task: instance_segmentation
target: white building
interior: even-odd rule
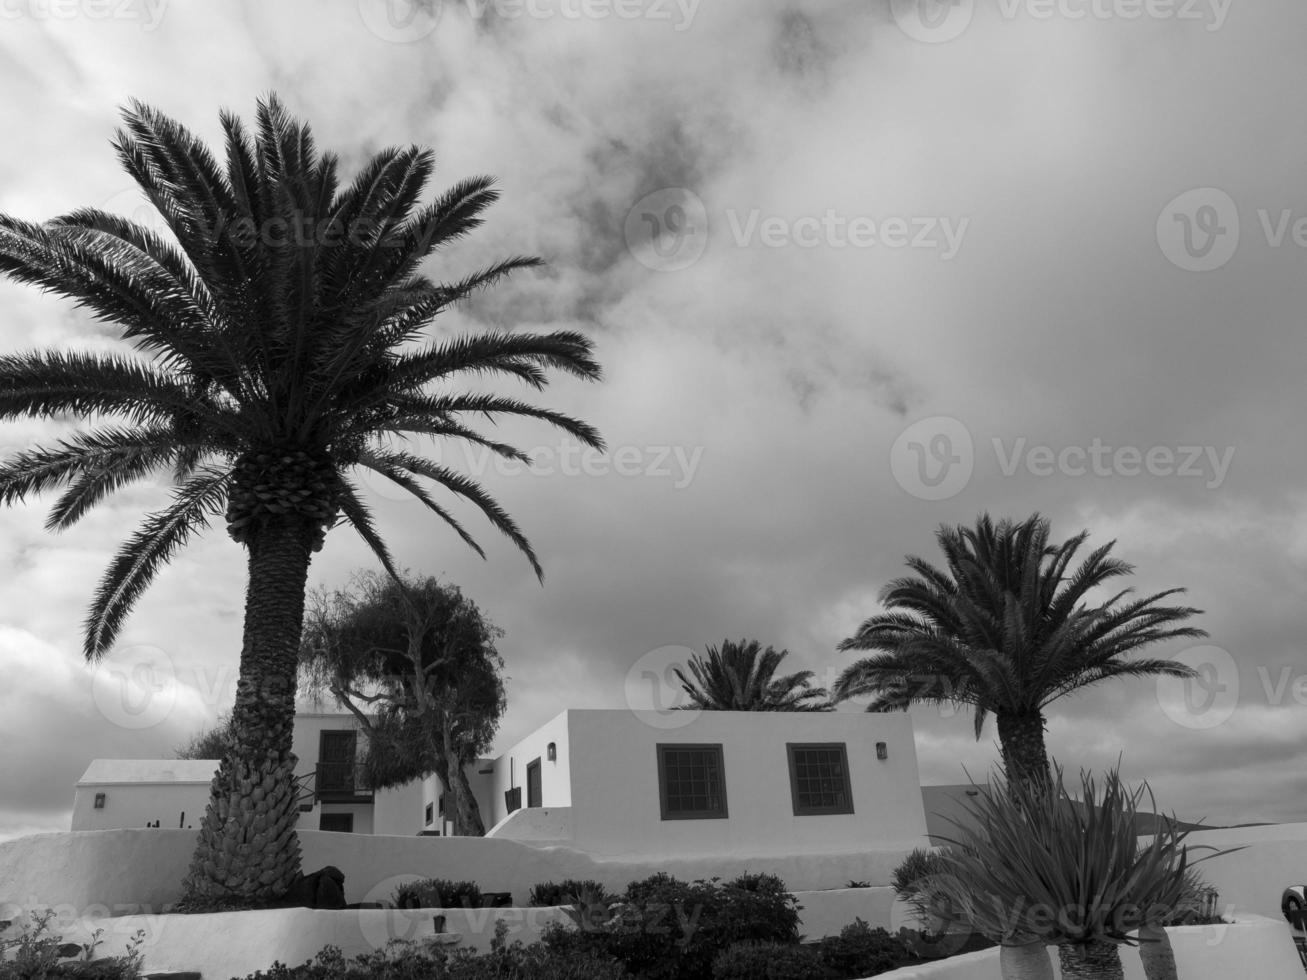
[[[490,836],[572,848],[599,856],[770,854],[909,848],[923,842],[927,832],[910,719],[905,713],[702,712],[675,728],[649,724],[639,714],[623,710],[566,710],[498,757],[471,766],[467,772]],[[301,828],[402,836],[448,832],[439,782],[433,776],[390,791],[367,789],[357,763],[365,746],[357,721],[349,714],[300,714],[295,721],[294,744],[302,793]],[[203,811],[216,762],[95,760],[78,783],[71,829],[196,825]]]

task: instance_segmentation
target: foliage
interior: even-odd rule
[[[674,673],[690,700],[683,708],[706,710],[782,711],[832,711],[826,689],[811,687],[812,670],[776,677],[775,672],[789,651],[776,651],[769,645],[764,651],[757,640],[724,641],[720,648],[707,647],[707,657],[693,656],[687,665],[693,678],[688,678],[680,668],[674,668]]]
[[[864,880],[850,879],[845,886],[847,888],[868,888],[872,887],[871,882]]]
[[[816,946],[821,962],[837,976],[845,978],[863,978],[891,970],[909,956],[909,951],[900,939],[881,928],[873,928],[861,918],[856,918],[854,922],[844,927],[837,936],[824,937]]]
[[[991,790],[967,801],[974,827],[955,821],[962,836],[943,857],[943,871],[931,881],[930,889],[948,899],[940,914],[963,921],[992,940],[1019,944],[1037,940],[1056,945],[1083,946],[1103,942],[1123,942],[1143,925],[1159,923],[1178,908],[1185,895],[1189,853],[1184,841],[1189,834],[1175,821],[1159,821],[1156,836],[1140,845],[1135,822],[1145,793],[1156,807],[1146,783],[1134,791],[1127,789],[1114,769],[1099,781],[1082,771],[1079,801],[1063,786],[1061,769],[1056,767],[1053,787],[995,780]]]
[[[129,942],[124,956],[95,957],[95,950],[101,943],[102,929],[95,930],[89,942],[82,944],[66,943],[51,931],[50,924],[55,912],[48,909],[30,912],[30,922],[23,923],[16,936],[0,939],[0,980],[46,980],[50,978],[66,978],[70,980],[135,980],[140,976],[142,956],[140,949],[145,937],[144,930],[138,930]],[[0,935],[12,926],[11,922],[0,923]]]
[[[605,906],[613,900],[602,884],[596,881],[567,879],[560,882],[545,882],[537,884],[531,888],[528,898],[528,905],[543,907],[571,905],[580,904],[590,906],[596,905]]]
[[[892,884],[899,898],[910,905],[924,923],[930,919],[932,910],[942,898],[931,894],[930,884],[944,869],[944,859],[940,850],[916,848],[906,856],[893,872]]]
[[[619,964],[592,954],[556,954],[537,943],[525,947],[521,943],[505,944],[501,939],[493,943],[490,952],[479,954],[469,949],[426,948],[415,943],[394,940],[385,950],[362,954],[346,960],[337,947],[327,947],[309,962],[296,967],[276,963],[266,971],[257,971],[243,980],[592,980],[621,980],[627,975]]]
[[[328,691],[357,717],[368,739],[364,767],[370,786],[389,789],[436,772],[453,802],[462,801],[465,806],[446,805],[459,835],[481,835],[485,828],[462,770],[490,747],[506,704],[502,659],[494,644],[503,634],[459,588],[430,577],[393,579],[366,572],[355,574],[348,589],[311,595],[301,646],[301,666],[310,689]]]
[[[219,716],[214,727],[195,733],[185,745],[177,747],[174,751],[175,758],[190,760],[220,760],[224,758],[230,745],[232,732],[232,719],[229,712]]]
[[[763,942],[743,942],[734,944],[717,953],[712,962],[712,977],[716,980],[837,980],[845,975],[852,978],[855,974],[839,974],[824,963],[818,951],[812,946],[793,943]]]
[[[1132,566],[1109,555],[1115,541],[1096,549],[1073,571],[1070,564],[1089,534],[1084,531],[1059,546],[1049,543],[1051,524],[1037,513],[1024,521],[994,523],[983,514],[974,528],[943,526],[936,535],[946,560],[943,570],[914,555],[905,560],[914,575],[889,582],[877,599],[885,611],[869,617],[839,649],[876,652],[845,669],[833,689],[836,701],[870,695],[869,711],[900,710],[914,703],[971,705],[977,739],[989,714],[995,714],[1009,779],[1048,778],[1048,762],[1043,745],[1043,708],[1063,695],[1108,678],[1160,675],[1193,677],[1192,668],[1164,659],[1125,660],[1125,655],[1160,642],[1207,636],[1203,630],[1182,624],[1201,610],[1162,603],[1184,589],[1173,589],[1138,599],[1127,588],[1097,606],[1086,602],[1093,591],[1133,571]]]
[[[393,895],[392,900],[396,908],[476,908],[481,906],[483,898],[481,888],[473,881],[455,881],[437,878],[427,878],[399,885]]]
[[[620,960],[632,974],[651,980],[707,980],[711,975],[713,958],[724,949],[740,941],[798,943],[799,905],[779,878],[765,874],[746,874],[725,883],[717,879],[684,882],[663,873],[629,884],[622,899],[603,916],[580,921],[577,929],[555,924],[547,928],[541,940],[555,951],[592,951]]]
[[[1165,915],[1160,924],[1164,926],[1197,925],[1215,924],[1223,921],[1218,909],[1219,896],[1215,888],[1207,882],[1199,870],[1191,865],[1186,869],[1181,894],[1174,908]]]

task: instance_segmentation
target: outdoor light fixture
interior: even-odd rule
[[[94,801],[94,809],[101,809],[105,808],[106,794],[102,792],[95,794]]]
[[[552,762],[556,761],[557,753],[556,745],[553,741],[547,744],[547,759]]]
[[[887,745],[885,742],[876,742],[876,753],[878,760],[886,760],[888,756]]]

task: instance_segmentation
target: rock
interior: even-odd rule
[[[306,875],[302,874],[295,879],[278,904],[287,907],[304,907],[324,909],[344,909],[346,905],[344,893],[344,873],[334,866],[328,866]]]

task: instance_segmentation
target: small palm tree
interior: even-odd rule
[[[905,562],[917,575],[891,581],[878,598],[887,611],[868,618],[839,649],[878,651],[844,669],[834,688],[836,701],[870,694],[869,711],[905,709],[913,703],[952,703],[972,706],[977,739],[990,713],[996,718],[1004,766],[1010,779],[1047,781],[1049,769],[1044,740],[1044,709],[1053,701],[1073,691],[1112,677],[1196,676],[1192,668],[1164,659],[1125,660],[1125,655],[1159,642],[1207,636],[1203,629],[1178,625],[1201,611],[1190,607],[1166,605],[1161,601],[1185,590],[1177,588],[1139,599],[1128,588],[1095,605],[1087,601],[1090,591],[1132,571],[1134,567],[1108,555],[1115,542],[1097,548],[1072,572],[1071,562],[1089,534],[1085,531],[1059,546],[1049,544],[1050,523],[1037,514],[1022,522],[993,522],[983,514],[974,528],[943,526],[936,535],[947,562],[944,570],[912,555]]]
[[[339,186],[336,156],[318,153],[309,127],[291,118],[275,96],[259,103],[255,135],[224,111],[225,152],[221,164],[189,130],[144,104],[132,103],[114,145],[122,165],[159,210],[175,242],[121,217],[87,208],[39,225],[0,214],[0,273],[67,297],[120,330],[136,353],[23,353],[0,358],[0,418],[97,417],[56,445],[24,452],[0,465],[0,503],[63,487],[47,526],[66,529],[113,491],[163,469],[174,483],[172,504],[150,516],[114,558],[97,591],[86,622],[85,655],[95,661],[110,650],[134,602],[188,539],[225,514],[227,531],[248,553],[248,584],[231,747],[218,770],[186,887],[190,898],[248,903],[281,896],[300,869],[291,741],[306,581],[310,562],[328,530],[341,520],[353,526],[393,575],[393,563],[351,471],[372,471],[409,492],[484,558],[480,546],[429,489],[433,483],[472,503],[542,571],[519,525],[476,482],[446,465],[391,446],[392,437],[468,441],[511,459],[530,462],[520,450],[477,433],[466,420],[522,417],[546,421],[594,448],[603,443],[588,424],[505,395],[460,391],[459,381],[472,375],[520,381],[541,390],[555,368],[590,381],[601,375],[587,338],[572,332],[423,338],[436,314],[536,259],[511,258],[451,283],[439,284],[418,271],[426,258],[480,225],[480,215],[498,196],[489,177],[465,180],[424,206],[419,200],[433,169],[432,153],[418,147],[386,149],[370,158],[349,186]]]
[[[693,656],[687,665],[693,677],[692,681],[679,667],[674,669],[675,675],[690,699],[687,709],[744,711],[833,711],[825,688],[811,688],[812,670],[776,677],[775,672],[789,651],[776,651],[769,645],[764,651],[757,640],[725,641],[719,648],[706,647],[707,657]]]

